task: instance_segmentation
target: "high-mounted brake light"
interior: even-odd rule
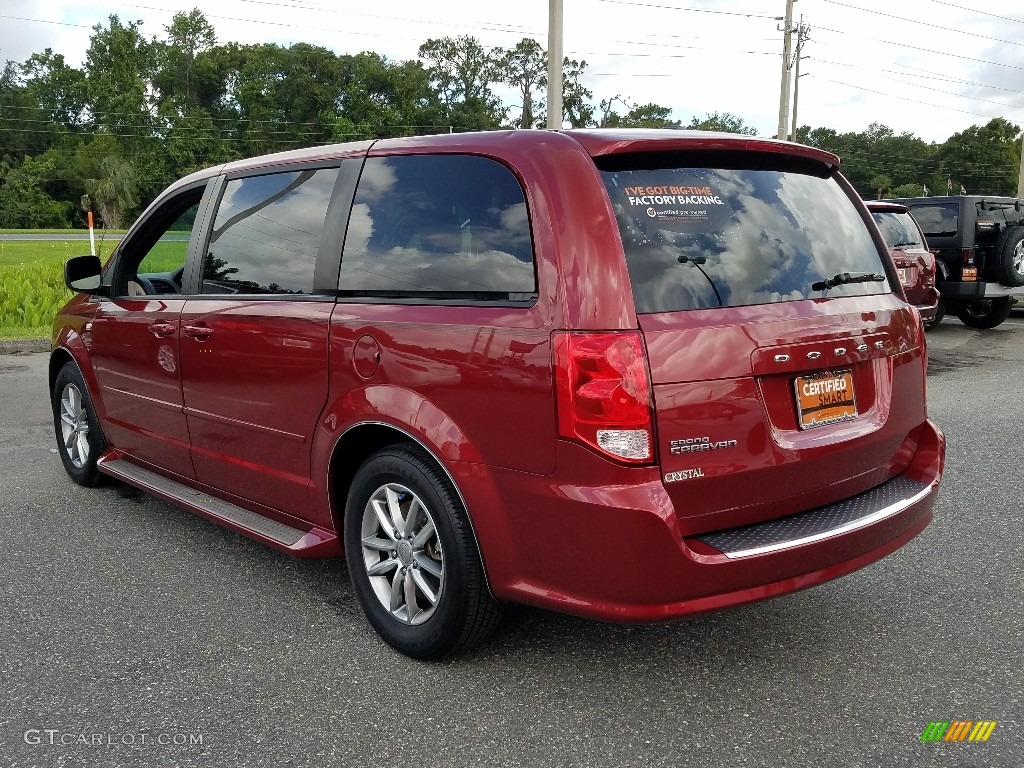
[[[559,432],[560,436],[579,441],[611,457],[632,463],[649,463],[653,458],[653,438],[650,385],[644,348],[639,332],[590,333],[556,332],[554,336],[554,354]]]

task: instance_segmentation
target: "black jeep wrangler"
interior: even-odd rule
[[[941,320],[946,311],[955,312],[964,324],[976,328],[994,328],[1008,317],[1016,296],[1024,295],[1024,200],[1011,197],[973,195],[901,198],[895,201],[908,206],[926,236],[928,248],[936,255],[937,285],[941,295],[933,325]]]

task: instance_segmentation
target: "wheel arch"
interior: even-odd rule
[[[48,365],[48,390],[52,393],[56,378],[60,370],[69,362],[73,362],[77,365],[77,361],[71,353],[63,347],[56,347],[51,353]]]
[[[448,480],[464,509],[481,562],[485,583],[489,592],[493,595],[488,576],[487,564],[473,520],[472,512],[454,477],[437,454],[418,436],[391,423],[373,420],[364,420],[351,425],[342,432],[332,447],[328,467],[328,491],[330,512],[336,531],[343,532],[349,489],[357,471],[372,455],[390,446],[406,443],[414,443]]]

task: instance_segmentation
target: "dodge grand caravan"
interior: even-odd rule
[[[462,651],[486,638],[504,602],[519,602],[600,619],[632,622],[666,620],[788,593],[841,576],[890,554],[930,522],[944,458],[944,438],[925,412],[925,339],[919,317],[906,301],[882,237],[830,154],[794,144],[704,132],[499,132],[387,140],[315,148],[236,162],[197,173],[172,185],[144,212],[104,266],[88,255],[67,262],[64,279],[79,293],[55,318],[49,377],[59,454],[71,479],[86,487],[112,476],[294,556],[346,556],[354,592],[372,626],[391,646],[417,658],[434,658]]]

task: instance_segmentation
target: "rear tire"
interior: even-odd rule
[[[985,299],[962,303],[958,311],[958,316],[965,325],[978,329],[990,329],[999,325],[1009,317],[1012,306],[1012,300],[1008,297]]]
[[[58,373],[51,394],[51,401],[58,452],[67,473],[75,483],[85,487],[94,487],[102,482],[104,476],[98,471],[97,461],[105,449],[106,445],[87,386],[79,369],[74,362],[67,362]]]
[[[344,540],[347,564],[355,593],[369,622],[385,642],[402,653],[417,659],[431,660],[467,651],[485,640],[500,619],[500,604],[491,596],[469,518],[451,482],[423,450],[411,443],[386,448],[371,456],[356,473],[348,494],[344,524]]]
[[[997,273],[1000,283],[1013,287],[1024,286],[1024,227],[1017,226],[1006,229],[999,237],[996,244],[995,251],[997,263]]]

